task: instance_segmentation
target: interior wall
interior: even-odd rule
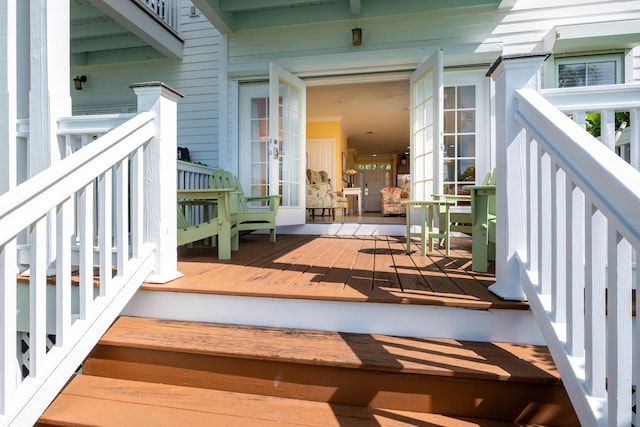
[[[344,184],[342,177],[342,161],[343,153],[347,154],[347,140],[340,121],[336,120],[337,121],[307,121],[306,133],[307,139],[334,139],[336,142],[335,163],[333,176],[330,178],[335,190],[339,191],[342,190]]]

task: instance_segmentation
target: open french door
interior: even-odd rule
[[[269,194],[281,195],[281,203],[276,220],[277,225],[305,224],[305,183],[304,174],[306,146],[306,86],[305,82],[283,69],[270,63],[269,88]]]
[[[413,72],[410,78],[410,102],[411,136],[410,144],[412,189],[411,198],[415,200],[426,200],[431,199],[433,194],[441,194],[443,189],[442,173],[443,151],[443,127],[444,123],[443,106],[444,85],[443,78],[443,49],[438,49]]]

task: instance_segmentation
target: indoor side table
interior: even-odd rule
[[[429,245],[429,250],[433,252],[433,239],[440,239],[444,238],[446,242],[445,247],[445,254],[449,257],[450,247],[449,229],[450,207],[456,202],[448,200],[407,200],[400,203],[407,205],[406,214],[406,240],[407,242],[406,253],[410,254],[411,237],[420,237],[421,243],[421,255],[426,256],[426,240],[428,237]],[[411,212],[413,207],[420,208],[420,215],[419,232],[411,232]],[[434,232],[434,217],[438,215],[441,207],[444,207],[445,215],[445,224],[440,224],[438,232]]]
[[[342,191],[344,196],[356,196],[356,198],[358,205],[358,215],[361,215],[362,209],[362,192],[360,187],[344,187]]]

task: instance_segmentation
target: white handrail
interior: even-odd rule
[[[3,361],[0,372],[3,388],[0,421],[1,425],[31,425],[81,363],[86,355],[153,268],[153,245],[143,243],[142,231],[134,225],[141,222],[132,217],[130,228],[127,211],[143,214],[139,182],[143,182],[143,168],[129,168],[129,162],[135,165],[144,154],[146,145],[155,135],[154,112],[140,114],[111,132],[13,189],[0,197],[0,287],[3,296],[2,345]],[[28,317],[29,348],[28,375],[23,378],[16,357],[16,289],[18,281],[16,274],[16,238],[24,230],[28,230],[30,246],[29,290]],[[71,306],[71,282],[71,267],[72,225],[76,220],[80,224],[77,245],[79,249],[79,307]],[[55,326],[47,325],[46,282],[47,269],[53,266],[56,272],[56,307]],[[99,262],[100,284],[98,295],[94,295],[94,267],[93,254],[96,243],[101,254]],[[96,207],[100,214],[100,240],[94,243],[93,211]],[[55,346],[48,350],[45,345],[48,328],[54,328],[56,337]],[[47,227],[53,225],[57,230],[55,242],[49,241]],[[111,254],[114,248],[119,256],[114,275]],[[130,240],[142,242],[135,253],[129,250]],[[112,234],[111,204],[117,212]],[[118,184],[118,191],[112,192],[112,174]],[[49,250],[54,252],[53,264],[49,265]]]
[[[517,105],[516,120],[526,133],[526,168],[527,174],[525,194],[529,199],[524,213],[529,223],[527,247],[518,253],[522,286],[540,326],[582,424],[586,426],[609,426],[630,425],[632,414],[632,384],[638,384],[638,332],[633,332],[632,298],[633,274],[632,258],[640,247],[640,173],[603,144],[598,141],[532,89],[523,89],[516,92]],[[636,301],[636,313],[640,306]]]

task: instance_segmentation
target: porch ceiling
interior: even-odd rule
[[[398,1],[380,0],[192,0],[193,4],[212,22],[221,33],[230,33],[240,30],[275,26],[344,20],[420,12],[455,7],[486,5],[500,5],[500,0],[402,0]]]
[[[152,58],[165,58],[178,59],[182,57],[182,41],[172,30],[155,18],[151,12],[145,10],[143,6],[131,1],[105,0],[70,0],[70,49],[72,65],[89,65],[135,59],[135,57]]]

